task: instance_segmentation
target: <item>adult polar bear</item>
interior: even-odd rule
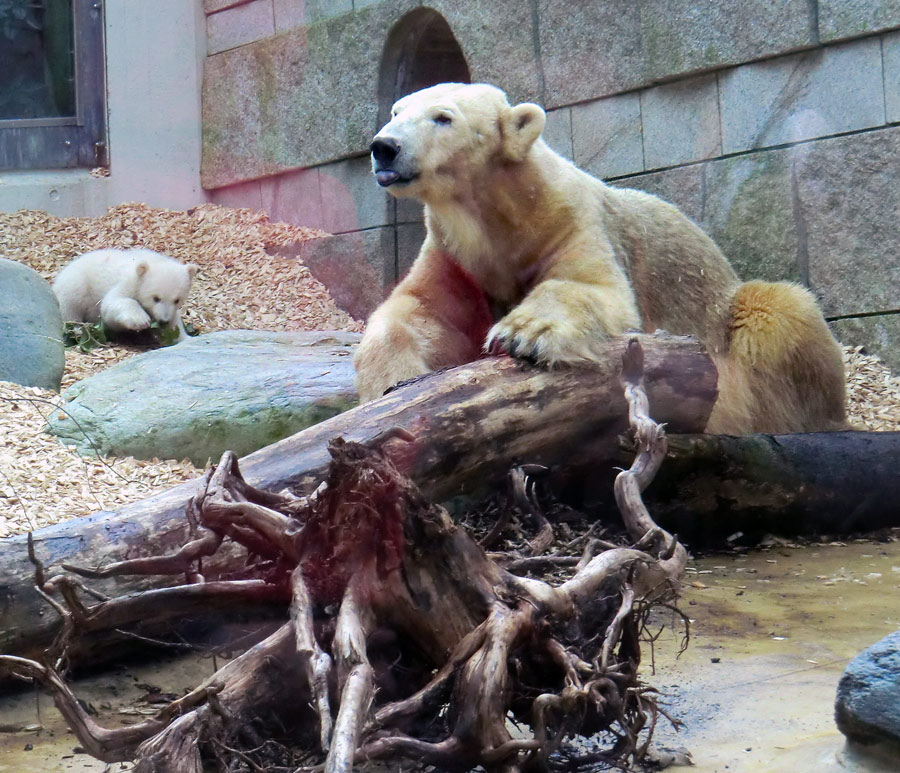
[[[643,192],[608,187],[553,152],[541,138],[546,113],[530,103],[511,106],[502,90],[483,84],[441,84],[401,98],[370,147],[377,182],[398,198],[413,197],[425,203],[426,238],[410,273],[372,315],[354,359],[361,399],[372,400],[397,381],[478,358],[484,346],[551,365],[592,360],[596,341],[636,328],[694,335],[706,345],[719,370],[719,396],[706,430],[721,433],[812,431],[845,427],[844,374],[841,353],[810,293],[791,283],[741,282],[712,240],[673,206]],[[506,313],[495,325],[487,302]]]

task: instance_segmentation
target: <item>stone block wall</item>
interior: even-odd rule
[[[448,23],[473,80],[497,83],[516,101],[536,101],[548,108],[547,141],[581,167],[613,184],[646,189],[678,205],[714,237],[743,276],[795,280],[812,287],[842,340],[865,345],[900,369],[900,0],[705,0],[611,0],[576,3],[554,0],[435,0],[427,5]],[[273,218],[322,228],[337,235],[318,246],[344,261],[346,275],[364,273],[366,293],[352,301],[355,313],[365,313],[411,264],[423,234],[419,207],[390,199],[371,179],[366,149],[384,111],[385,63],[394,61],[385,48],[393,30],[421,5],[407,0],[204,0],[208,35],[203,114],[203,183],[216,202],[265,208]],[[329,256],[331,282],[341,273]]]

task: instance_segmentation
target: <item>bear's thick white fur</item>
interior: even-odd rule
[[[70,263],[58,274],[53,285],[65,321],[86,322],[102,321],[112,331],[138,331],[148,328],[153,321],[177,328],[180,341],[186,336],[179,310],[189,294],[192,280],[198,268],[192,264],[184,264],[168,256],[143,248],[124,250],[110,248],[85,253]]]
[[[719,370],[719,394],[707,430],[722,433],[811,431],[846,427],[842,355],[809,291],[790,283],[741,282],[712,240],[675,207],[641,191],[611,188],[557,155],[542,140],[545,112],[533,103],[511,106],[502,90],[483,84],[441,84],[401,98],[393,107],[391,120],[372,141],[373,170],[379,183],[397,197],[412,197],[424,202],[427,233],[419,255],[408,275],[371,317],[355,358],[360,398],[372,400],[397,381],[478,358],[484,350],[502,350],[549,365],[593,359],[596,342],[634,328],[695,335],[706,345]]]

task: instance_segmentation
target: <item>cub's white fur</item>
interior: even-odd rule
[[[197,267],[192,264],[184,264],[168,256],[143,248],[124,250],[110,248],[89,252],[77,258],[60,272],[53,284],[64,321],[95,322],[101,320],[112,331],[136,331],[147,329],[153,321],[178,328],[180,342],[186,335],[178,310],[187,298]]]

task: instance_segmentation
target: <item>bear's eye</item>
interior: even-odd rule
[[[154,303],[159,303],[161,299],[160,298],[159,296],[155,295],[154,294],[153,299]]]
[[[180,298],[175,298],[174,300],[174,304],[176,305],[180,303]]]
[[[438,114],[432,119],[436,124],[443,125],[450,125],[452,122],[452,117],[446,114]]]

